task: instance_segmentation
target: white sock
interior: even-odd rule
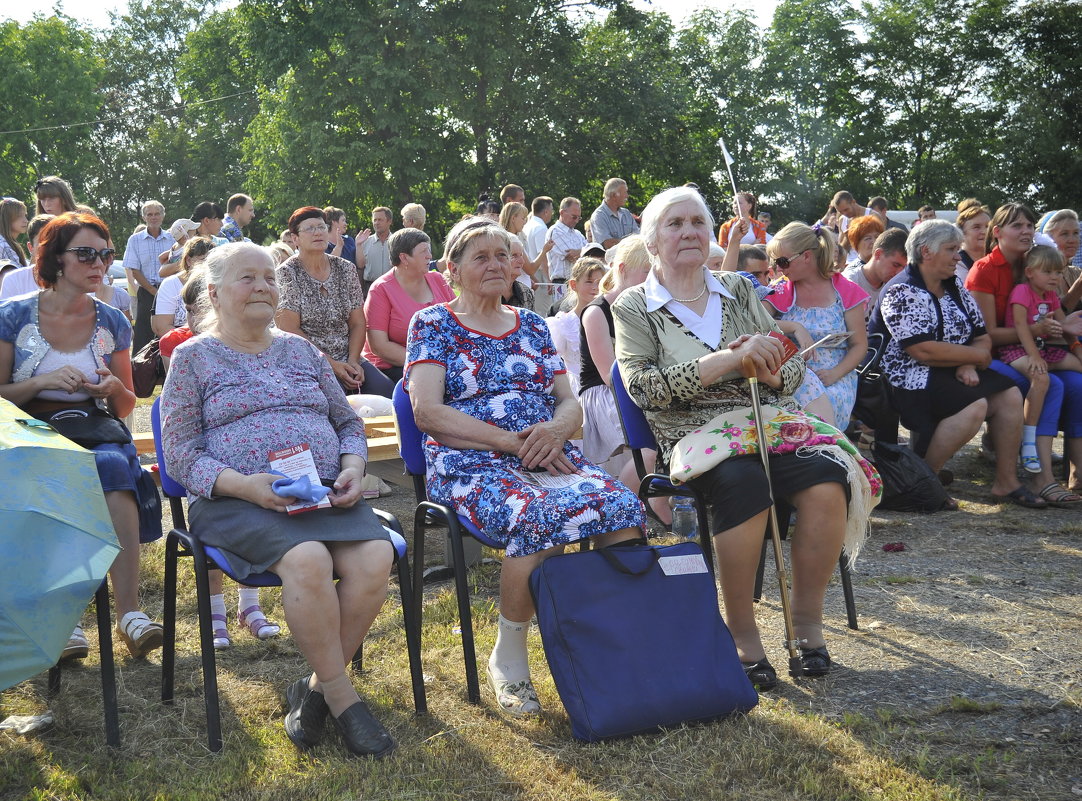
[[[513,682],[528,680],[530,676],[526,641],[531,621],[519,623],[508,620],[501,614],[499,618],[497,640],[489,659],[489,668],[495,679]]]
[[[226,618],[226,610],[224,598],[224,593],[210,596],[211,615],[221,615],[223,620]]]
[[[1038,458],[1035,440],[1036,436],[1036,426],[1023,425],[1023,430],[1021,450],[1021,455],[1025,458]]]
[[[259,594],[259,588],[239,586],[238,589],[238,613],[241,613],[248,608],[254,605],[260,605]]]

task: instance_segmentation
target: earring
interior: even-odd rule
[[[64,273],[63,269],[59,269],[57,272],[57,276],[59,277],[63,277]]]

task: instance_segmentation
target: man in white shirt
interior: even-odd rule
[[[571,270],[587,243],[586,237],[575,228],[581,218],[581,202],[575,197],[566,197],[561,201],[558,221],[549,229],[546,238],[553,241],[554,245],[548,256],[550,281],[554,283],[565,283],[571,274]]]
[[[131,270],[131,274],[138,286],[136,316],[131,353],[135,354],[154,337],[151,325],[151,318],[154,308],[154,298],[161,282],[159,254],[170,249],[175,241],[170,233],[162,229],[165,212],[164,206],[155,199],[144,203],[141,210],[146,229],[129,237],[123,256],[124,268]]]
[[[552,218],[554,210],[554,202],[552,198],[547,196],[538,196],[533,199],[531,206],[532,213],[521,232],[526,240],[525,246],[526,254],[530,261],[536,261],[544,245],[549,224]]]
[[[357,265],[362,277],[363,294],[367,297],[369,287],[377,279],[391,269],[388,240],[391,232],[392,213],[389,207],[375,207],[371,215],[372,228],[359,232],[356,238],[357,248]]]

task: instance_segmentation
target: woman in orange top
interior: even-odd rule
[[[751,228],[737,244],[766,244],[766,228],[757,219],[758,209],[756,196],[749,192],[737,192],[736,199],[739,215],[722,224],[719,229],[718,236],[718,244],[727,249],[731,226],[741,217],[747,218],[751,224]]]

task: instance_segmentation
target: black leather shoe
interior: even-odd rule
[[[742,664],[746,674],[757,691],[768,691],[774,689],[778,683],[778,679],[776,671],[765,656],[764,658],[756,662]]]
[[[390,755],[396,749],[396,743],[384,727],[372,714],[363,701],[358,701],[334,719],[339,732],[346,747],[353,755],[380,758]]]
[[[308,685],[309,680],[307,676],[294,682],[286,688],[286,698],[289,709],[284,722],[288,737],[294,744],[303,749],[314,747],[321,741],[328,709],[323,694],[310,689]]]
[[[831,669],[832,661],[825,645],[817,648],[800,648],[800,660],[804,676],[813,677],[819,677],[827,675]]]

